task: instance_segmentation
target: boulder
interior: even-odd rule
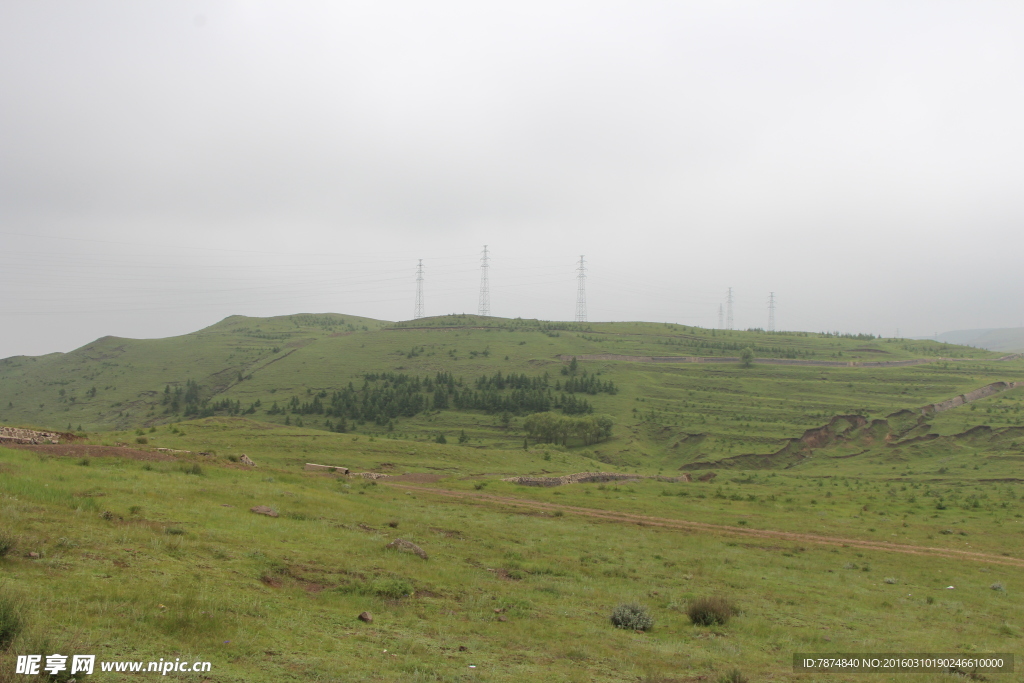
[[[255,506],[250,509],[251,512],[272,517],[277,517],[279,516],[278,512],[274,511],[271,507],[267,506]]]
[[[366,623],[372,623],[373,619],[372,615],[369,611],[365,611],[360,613],[357,618],[362,621]]]
[[[412,542],[399,538],[386,545],[386,548],[391,549],[395,549],[400,551],[412,553],[425,560],[429,559],[427,553],[421,548]]]

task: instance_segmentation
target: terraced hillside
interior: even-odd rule
[[[495,448],[521,448],[530,433],[526,417],[541,410],[569,416],[607,415],[612,419],[611,437],[568,438],[565,447],[588,447],[588,455],[604,463],[671,468],[748,454],[776,452],[807,430],[820,427],[839,414],[880,420],[896,412],[946,400],[994,382],[1024,380],[1024,361],[977,349],[930,342],[828,334],[713,330],[658,323],[564,323],[463,316],[448,316],[396,323],[328,314],[259,319],[234,316],[194,334],[159,340],[102,339],[70,353],[0,360],[0,424],[92,431],[143,428],[210,416],[246,416],[273,423],[420,441],[449,441]],[[737,361],[746,348],[755,356],[750,368]]]

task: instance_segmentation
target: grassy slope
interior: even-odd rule
[[[708,484],[577,485],[545,490],[513,486],[479,471],[576,470],[579,456],[535,449],[494,466],[490,451],[276,427],[247,421],[210,419],[149,435],[159,444],[216,451],[217,455],[153,463],[117,458],[43,458],[23,450],[0,449],[0,515],[4,532],[17,536],[17,551],[0,560],[6,579],[2,591],[29,601],[31,625],[15,646],[19,652],[95,652],[101,659],[177,657],[212,660],[216,680],[551,681],[688,681],[740,667],[751,679],[817,680],[790,673],[792,652],[1002,652],[1019,650],[1024,610],[1015,596],[1020,589],[1020,569],[992,564],[787,541],[665,530],[444,498],[299,469],[307,459],[368,469],[389,461],[396,471],[442,472],[450,477],[435,485],[602,509],[637,511],[666,517],[967,549],[1019,556],[1024,489],[1018,481],[984,485],[969,465],[979,453],[963,451],[941,479],[913,461],[865,469],[858,459],[830,459],[827,452],[790,473],[732,472]],[[725,627],[691,626],[683,610],[695,596],[726,594],[742,611]],[[645,636],[611,629],[607,618],[614,605],[631,599],[649,606],[658,622]],[[396,536],[412,540],[428,550],[429,561],[383,549]],[[242,469],[227,457],[244,451],[254,456],[258,469]],[[282,514],[276,519],[252,515],[249,506],[269,504]],[[371,626],[354,619],[364,609],[375,614]],[[865,680],[863,675],[830,675],[820,680]],[[410,597],[387,597],[393,589],[413,591]],[[911,674],[871,680],[920,680]],[[202,475],[184,472],[198,462]]]
[[[41,457],[23,450],[0,449],[0,532],[16,537],[17,548],[0,562],[6,580],[0,589],[29,603],[30,625],[15,644],[17,652],[95,652],[101,659],[179,657],[213,660],[216,680],[549,681],[708,681],[736,666],[752,679],[818,680],[790,673],[793,652],[1003,652],[1019,650],[1024,611],[1017,599],[1020,570],[1003,565],[753,537],[676,531],[450,498],[300,470],[304,462],[445,475],[436,487],[686,520],[1020,556],[1024,489],[1018,477],[1024,439],[1014,436],[1023,392],[1014,390],[937,416],[907,435],[940,434],[934,441],[867,443],[856,433],[783,471],[722,470],[712,483],[670,484],[651,481],[538,489],[498,481],[501,474],[572,472],[598,468],[654,474],[703,458],[766,451],[837,414],[860,409],[875,417],[939,400],[995,380],[1019,379],[1022,364],[961,360],[915,367],[876,369],[587,362],[620,385],[619,395],[590,397],[598,410],[618,416],[617,438],[593,448],[530,447],[497,427],[493,416],[444,412],[402,421],[397,433],[424,440],[441,430],[468,429],[474,448],[360,434],[341,435],[237,418],[214,418],[146,431],[147,445],[217,453],[152,464],[120,458]],[[660,325],[611,326],[611,341],[593,342],[595,330],[379,330],[277,321],[230,320],[185,340],[166,340],[162,357],[117,341],[99,351],[120,356],[71,366],[72,354],[8,363],[5,390],[54,393],[58,376],[79,395],[95,382],[104,401],[159,387],[173,367],[189,362],[203,384],[211,375],[252,371],[253,379],[228,384],[223,396],[264,402],[343,382],[363,370],[452,371],[469,378],[498,369],[532,373],[559,369],[553,354],[599,352],[661,355]],[[871,344],[901,357],[960,353],[934,346],[795,336],[791,341],[822,357]],[[710,593],[728,595],[742,612],[725,627],[694,628],[684,614],[688,601]],[[615,604],[634,599],[650,607],[658,623],[646,636],[612,629],[607,618]],[[429,561],[383,549],[396,536],[422,544]],[[130,430],[90,435],[95,443],[134,440]],[[246,511],[258,504],[272,505],[282,516],[273,520]],[[245,469],[229,459],[245,452],[259,468]],[[376,615],[371,626],[354,619],[365,608]],[[863,675],[830,675],[819,680],[866,680]],[[996,430],[954,436],[982,424]],[[139,403],[123,426],[148,411]],[[921,680],[910,674],[871,680]],[[387,597],[395,589],[413,591],[410,597]],[[0,663],[0,682],[13,669]]]
[[[293,395],[306,402],[314,391],[340,389],[352,381],[358,388],[366,371],[394,371],[425,375],[448,370],[467,381],[499,371],[559,376],[558,354],[693,355],[737,355],[739,348],[754,347],[757,356],[828,360],[902,360],[927,356],[957,359],[920,366],[891,368],[804,367],[761,365],[746,370],[735,364],[647,364],[617,361],[585,361],[584,368],[617,382],[619,394],[588,397],[597,411],[612,414],[618,422],[615,439],[594,449],[595,458],[614,464],[675,468],[694,460],[714,459],[749,452],[770,452],[837,413],[864,411],[875,418],[899,409],[944,399],[992,381],[1023,378],[1024,362],[985,362],[998,354],[923,341],[845,339],[804,333],[718,332],[676,325],[645,323],[560,323],[454,316],[393,324],[335,315],[301,316],[264,319],[233,317],[192,335],[162,340],[103,339],[69,354],[0,360],[0,423],[44,425],[59,429],[81,425],[87,430],[148,426],[178,420],[160,403],[164,387],[198,380],[207,397],[240,401],[245,406],[261,400],[259,419],[284,421],[264,413],[276,400],[283,406]],[[445,411],[398,420],[395,435],[427,442],[441,432],[451,436],[465,430],[473,444],[516,449],[523,444],[520,418],[505,430],[494,415]],[[305,416],[305,426],[323,427],[323,417]],[[370,434],[381,427],[354,424],[354,430]]]

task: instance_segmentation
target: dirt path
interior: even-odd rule
[[[156,451],[148,451],[138,450],[126,447],[111,447],[99,445],[74,445],[63,444],[59,445],[12,445],[7,447],[19,450],[27,450],[46,455],[66,457],[109,457],[128,458],[146,461],[172,461],[177,459],[172,455]]]
[[[988,361],[997,362],[1020,359],[1024,354],[1012,354],[996,359],[959,359],[942,357],[884,361],[862,361],[858,360],[836,361],[772,358],[754,358],[752,363],[762,365],[779,365],[802,366],[876,368],[912,366],[940,362]],[[650,363],[739,363],[742,359],[738,357],[716,356],[705,357],[699,356],[641,356],[614,354],[561,354],[555,357],[560,361],[568,362],[575,357],[578,361],[591,360],[605,360]]]
[[[590,518],[630,524],[709,533],[782,540],[927,556],[942,557],[949,559],[965,560],[1018,567],[1024,567],[1024,559],[962,550],[917,546],[839,537],[722,525],[585,508],[482,493],[388,483],[392,487],[414,492],[495,504],[516,506],[545,511],[560,511]]]

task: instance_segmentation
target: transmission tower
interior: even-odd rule
[[[419,259],[417,270],[416,283],[417,283],[415,304],[414,313],[414,319],[419,319],[424,317],[423,284],[423,268],[422,259]]]
[[[769,315],[768,328],[769,332],[775,332],[775,303],[774,292],[770,292],[768,304]]]
[[[725,329],[732,330],[733,328],[733,291],[731,287],[728,288],[726,303],[726,325]]]
[[[489,293],[489,276],[488,278],[489,263],[488,246],[484,245],[481,261],[481,275],[479,299],[478,310],[478,315],[483,316],[490,316]]]
[[[717,329],[724,329],[724,318],[723,307],[720,303],[718,314],[718,325]]]
[[[576,307],[575,322],[587,322],[587,310],[585,284],[586,277],[585,270],[586,272],[584,257],[581,254],[577,270],[577,279],[578,283]]]

